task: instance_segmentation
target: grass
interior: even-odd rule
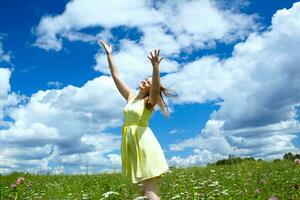
[[[238,164],[201,167],[177,168],[172,168],[170,173],[165,173],[158,183],[160,190],[160,196],[162,200],[167,199],[179,199],[183,200],[196,199],[237,199],[241,200],[245,199],[267,199],[274,197],[280,200],[295,200],[300,199],[300,165],[297,165],[291,161],[283,160],[277,162],[268,162],[246,161]],[[109,200],[118,199],[133,199],[141,195],[138,185],[132,184],[129,179],[120,175],[120,173],[91,175],[39,175],[14,173],[6,176],[0,176],[0,199],[6,200],[15,199],[29,200],[38,199],[79,199],[111,199]],[[18,185],[16,189],[11,189],[10,185],[16,181],[19,176],[26,178],[24,184]]]

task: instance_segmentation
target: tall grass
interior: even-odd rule
[[[172,168],[170,173],[165,173],[158,183],[160,190],[161,199],[180,199],[184,200],[195,199],[236,199],[240,200],[247,199],[267,199],[274,197],[280,200],[296,200],[300,199],[300,166],[288,160],[282,160],[277,162],[270,162],[246,161],[231,165],[223,165],[202,167]],[[126,199],[133,199],[141,195],[138,185],[133,185],[128,178],[122,177],[119,173],[91,175],[36,175],[15,173],[5,176],[0,176],[0,199],[6,200],[13,199],[79,199]],[[16,181],[19,176],[25,177],[25,184],[18,185],[16,189],[11,189],[10,185]]]

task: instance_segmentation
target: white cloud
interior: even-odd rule
[[[228,9],[221,8],[217,1],[203,0],[201,1],[189,0],[183,1],[168,1],[160,6],[160,10],[166,18],[166,24],[174,34],[176,37],[178,42],[182,48],[191,47],[191,46],[203,48],[207,46],[214,46],[216,41],[230,42],[237,39],[241,39],[248,35],[250,31],[257,28],[254,22],[254,16],[251,16],[233,11]]]
[[[168,87],[172,87],[175,92],[178,93],[178,98],[172,100],[177,103],[188,103],[192,102],[203,103],[207,100],[213,100],[219,97],[223,92],[227,88],[231,88],[232,83],[234,80],[230,71],[225,70],[218,58],[214,57],[202,57],[201,59],[185,64],[183,68],[179,71],[175,73],[171,73],[162,78],[162,81],[164,81]]]
[[[46,145],[38,147],[24,147],[21,149],[16,147],[12,147],[3,149],[1,153],[1,157],[13,158],[20,159],[37,159],[35,160],[41,159],[47,156],[51,153],[52,147],[52,145],[48,144],[46,144]]]
[[[10,63],[11,59],[11,57],[10,53],[4,51],[2,42],[0,40],[0,62],[3,61],[7,63]],[[0,38],[1,40],[1,36]]]
[[[170,34],[166,34],[166,30],[164,28],[159,25],[151,25],[149,26],[144,26],[140,28],[144,35],[142,39],[142,41],[143,49],[147,49],[150,50],[159,48],[161,52],[165,53],[167,55],[176,54],[180,53],[180,48],[181,48],[180,44],[176,41],[174,36]]]
[[[37,46],[49,50],[49,49],[60,50],[62,46],[62,39],[58,36],[61,34],[66,34],[70,36],[70,32],[82,29],[88,27],[94,27],[98,26],[108,28],[108,29],[116,26],[125,25],[131,27],[161,22],[164,18],[160,13],[153,9],[149,9],[146,4],[146,1],[137,0],[125,1],[106,1],[92,0],[88,1],[80,0],[76,0],[68,3],[64,12],[62,15],[54,16],[44,16],[41,20],[36,30],[36,33],[39,37],[36,43]]]
[[[59,137],[58,133],[56,129],[52,127],[48,127],[41,123],[37,122],[33,122],[32,124],[29,124],[29,127],[25,127],[21,125],[17,126],[19,125],[14,126],[7,130],[3,130],[1,131],[0,140],[3,145],[1,146],[4,146],[10,143],[13,144],[20,144],[23,146],[29,145],[30,146],[38,145],[42,144],[46,144],[51,141],[59,139]]]
[[[180,156],[173,156],[169,159],[168,163],[170,166],[183,167],[197,166],[201,165],[205,165],[208,163],[213,163],[217,161],[218,160],[226,158],[224,155],[204,149],[204,150],[195,149],[194,152],[194,154],[192,154],[184,158]]]
[[[180,134],[186,132],[185,130],[175,129],[173,129],[169,131],[168,134]]]
[[[61,82],[57,81],[49,81],[47,84],[47,86],[52,87],[52,86],[56,88],[57,89],[61,88],[63,85]]]
[[[112,81],[111,77],[102,76],[88,82],[80,88],[75,87],[70,85],[59,90],[52,90],[40,91],[32,95],[27,104],[20,105],[10,108],[8,114],[14,123],[8,128],[0,130],[0,143],[1,147],[0,154],[1,171],[14,170],[21,170],[30,165],[32,171],[39,169],[47,170],[49,162],[53,163],[57,166],[77,166],[85,164],[87,162],[96,169],[100,167],[109,167],[113,163],[120,167],[117,163],[117,157],[113,156],[113,152],[120,149],[121,141],[121,134],[107,133],[102,132],[108,127],[113,128],[121,125],[122,110],[125,102],[119,95]],[[120,105],[116,106],[112,110],[110,105]],[[43,159],[43,165],[37,161]],[[32,154],[26,153],[27,149]],[[23,151],[23,157],[19,155]],[[109,102],[107,100],[109,92]]]
[[[238,9],[233,10],[220,6],[217,1],[210,0],[194,1],[196,0],[174,1],[159,2],[157,8],[154,8],[149,1],[143,0],[121,1],[104,1],[92,0],[88,1],[78,0],[69,2],[66,6],[65,10],[61,15],[53,16],[44,16],[35,31],[38,37],[35,45],[46,50],[52,49],[59,51],[62,47],[62,37],[71,40],[91,41],[96,39],[94,36],[82,33],[79,30],[86,28],[100,27],[108,30],[112,28],[121,26],[132,27],[136,27],[145,34],[141,43],[146,48],[151,48],[159,46],[168,54],[175,53],[179,53],[180,49],[193,46],[201,48],[214,45],[216,41],[231,42],[237,39],[243,39],[252,30],[257,28],[254,22],[255,18],[254,16],[239,13]]]
[[[170,150],[175,151],[181,151],[187,148],[195,148],[203,150],[206,149],[212,152],[231,152],[231,148],[223,134],[222,135],[221,129],[223,125],[222,121],[213,120],[209,120],[206,125],[206,126],[196,138],[190,138],[181,142],[177,144],[171,144],[170,146]]]
[[[11,71],[7,68],[0,68],[0,88],[1,86],[0,91],[1,92],[0,95],[2,97],[7,96],[8,92],[10,92],[10,87],[9,80],[11,75]]]
[[[70,32],[63,33],[62,36],[66,38],[70,41],[78,41],[89,42],[93,42],[97,40],[97,37],[95,36],[83,33],[74,31],[70,31]]]
[[[10,106],[12,106],[17,105],[23,98],[24,97],[16,94],[17,93],[11,92],[11,88],[9,82],[9,80],[11,76],[11,72],[9,68],[0,68],[0,127],[5,127],[9,126],[10,123],[3,120],[3,119],[6,114],[8,108],[9,110]]]

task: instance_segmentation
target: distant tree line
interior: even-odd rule
[[[289,152],[285,154],[284,153],[283,159],[286,160],[291,160],[300,159],[300,154],[294,154],[290,152]]]
[[[236,156],[230,154],[228,158],[227,159],[223,159],[216,161],[218,162],[212,163],[208,163],[207,166],[212,165],[230,165],[240,163],[247,161],[256,161],[261,162],[264,160],[260,159],[255,160],[255,158],[251,157],[245,157],[243,158]],[[284,153],[283,160],[289,160],[294,161],[296,159],[300,159],[300,154],[294,154],[290,152],[289,152],[285,154]],[[275,162],[281,161],[279,160],[281,159],[276,159],[272,161]]]

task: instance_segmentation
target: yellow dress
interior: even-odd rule
[[[124,118],[124,124],[122,128],[121,161],[122,159],[122,175],[126,176],[131,178],[132,183],[137,183],[143,180],[159,176],[165,172],[170,170],[169,169],[167,162],[162,149],[160,145],[152,131],[148,126],[148,123],[152,113],[150,110],[145,107],[144,99],[135,99],[133,96],[128,102],[125,107],[123,112]]]

